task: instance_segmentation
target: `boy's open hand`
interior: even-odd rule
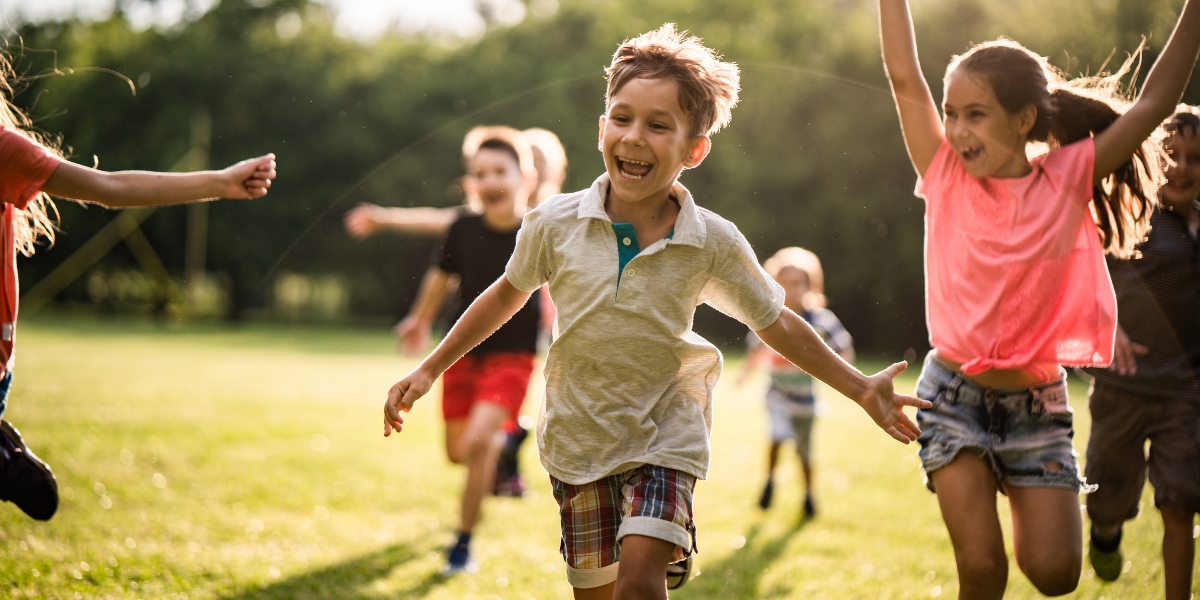
[[[861,398],[857,399],[858,403],[884,431],[899,441],[906,444],[917,439],[920,433],[919,428],[903,410],[906,405],[921,408],[930,408],[933,403],[911,396],[894,393],[893,379],[907,368],[907,361],[894,364],[880,372],[868,377],[868,385]]]
[[[388,438],[393,430],[399,433],[402,429],[404,420],[400,412],[406,412],[410,411],[415,401],[427,393],[431,387],[434,379],[422,371],[418,369],[393,385],[389,391],[384,407],[384,436]]]
[[[268,154],[260,157],[242,161],[224,169],[220,173],[223,180],[223,189],[219,197],[234,199],[249,199],[256,198],[266,195],[271,184],[276,175],[276,163],[274,154]]]

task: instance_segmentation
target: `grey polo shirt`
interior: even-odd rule
[[[733,224],[695,204],[689,192],[683,189],[673,237],[647,246],[618,273],[618,241],[604,207],[609,177],[604,173],[588,190],[552,197],[526,215],[505,274],[510,284],[529,293],[547,283],[557,311],[557,336],[550,348],[545,367],[546,386],[536,432],[542,463],[552,476],[569,484],[584,484],[646,464],[673,468],[705,479],[709,463],[712,393],[722,367],[720,351],[691,330],[695,308],[703,302],[759,331],[774,323],[783,308],[784,291],[761,268],[749,244]]]

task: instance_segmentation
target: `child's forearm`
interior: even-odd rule
[[[895,90],[919,83],[924,83],[924,77],[920,68],[912,22],[907,0],[879,0],[879,11],[881,46],[885,67],[885,71]]]
[[[435,377],[443,372],[469,351],[490,336],[512,317],[528,300],[531,294],[519,290],[510,284],[506,277],[502,276],[474,301],[442,341],[422,363],[420,368]]]
[[[44,191],[56,196],[100,204],[109,208],[120,208],[168,205],[218,197],[224,189],[224,181],[218,171],[206,171],[187,173],[164,173],[141,171],[104,172],[63,162],[43,187]]]
[[[445,232],[458,216],[458,209],[450,208],[413,207],[409,208],[385,208],[380,210],[377,217],[377,225],[382,229],[403,233],[435,236]]]
[[[446,301],[450,287],[450,273],[435,267],[430,267],[426,272],[422,279],[417,296],[408,315],[426,322],[432,322]]]
[[[1165,119],[1180,101],[1197,59],[1197,55],[1200,50],[1200,2],[1186,1],[1178,23],[1162,52],[1148,74],[1137,103],[1149,102],[1159,109],[1160,116],[1157,121]]]
[[[774,324],[756,333],[764,342],[795,365],[840,393],[858,403],[863,396],[868,384],[867,377],[845,361],[830,349],[808,323],[786,307]]]

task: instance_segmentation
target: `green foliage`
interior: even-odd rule
[[[704,165],[683,177],[701,204],[736,222],[763,257],[786,245],[803,245],[825,261],[830,304],[864,348],[894,355],[925,346],[922,271],[922,203],[911,194],[916,179],[907,161],[879,56],[873,0],[786,1],[782,0],[562,0],[555,16],[490,30],[479,39],[453,43],[433,38],[388,38],[366,45],[334,36],[326,9],[305,0],[222,0],[212,11],[169,30],[135,31],[120,14],[100,23],[44,23],[20,28],[29,49],[56,49],[60,67],[105,67],[145,83],[133,97],[124,81],[89,71],[43,79],[17,101],[38,117],[41,128],[63,134],[75,160],[109,169],[166,169],[187,150],[190,114],[205,109],[213,118],[212,162],[215,167],[268,150],[279,155],[279,180],[267,199],[213,204],[208,266],[233,281],[238,309],[263,306],[273,265],[291,271],[341,274],[351,282],[351,310],[358,315],[398,315],[406,309],[432,245],[429,240],[381,237],[356,244],[340,228],[340,215],[359,200],[399,206],[456,204],[448,188],[461,173],[458,146],[467,128],[484,122],[547,127],[561,136],[571,159],[568,191],[587,186],[603,167],[595,148],[596,120],[603,110],[603,67],[620,41],[671,20],[705,39],[743,69],[743,96],[730,128],[714,137],[714,151]],[[913,7],[924,66],[935,90],[948,59],[974,42],[1005,35],[1020,40],[1073,74],[1094,73],[1115,49],[1119,60],[1148,34],[1151,59],[1166,40],[1180,4],[1177,0],[1013,0],[915,0]],[[64,233],[57,247],[21,264],[26,286],[38,280],[113,215],[62,203]],[[144,226],[169,269],[182,274],[184,209],[165,209]],[[741,328],[707,310],[697,318],[702,332],[724,339],[740,338]],[[300,34],[284,40],[276,23],[288,12],[302,17]],[[27,53],[24,65],[36,71],[49,67],[49,55]],[[66,292],[63,299],[84,298],[82,284]],[[120,249],[107,261],[132,265]]]

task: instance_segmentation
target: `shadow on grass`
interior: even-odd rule
[[[410,546],[396,544],[374,552],[317,570],[300,574],[263,587],[243,590],[234,594],[221,597],[226,600],[244,600],[308,598],[378,598],[384,590],[372,588],[375,582],[386,578],[397,566],[420,557],[421,553]],[[399,598],[422,598],[447,579],[439,573],[435,572],[424,577],[408,582],[406,587],[386,591],[386,596]]]
[[[774,538],[762,539],[762,521],[755,523],[746,534],[745,546],[730,553],[724,560],[714,563],[701,562],[702,575],[689,583],[671,597],[716,598],[761,598],[760,583],[767,568],[780,558],[791,539],[810,523],[810,519],[802,519]],[[772,596],[783,595],[787,593],[773,593]]]

